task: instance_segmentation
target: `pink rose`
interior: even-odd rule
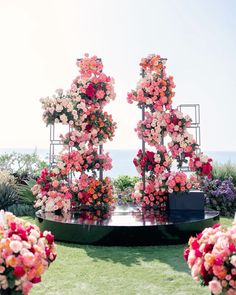
[[[11,250],[15,253],[17,253],[21,251],[22,247],[23,247],[22,242],[16,240],[12,240],[14,241],[11,241],[9,247],[10,245]]]
[[[59,186],[59,181],[57,180],[53,180],[52,185],[55,189],[56,188]]]
[[[22,256],[22,261],[24,265],[28,267],[32,267],[33,266],[35,262],[35,258],[33,254],[34,253],[28,252],[26,254],[25,252]]]
[[[99,100],[100,99],[104,98],[105,92],[103,90],[99,90],[96,92],[96,96]]]
[[[222,287],[219,281],[215,280],[213,280],[209,282],[209,286],[210,290],[214,295],[218,295],[222,293]]]
[[[202,164],[200,161],[196,161],[195,164],[196,167],[199,168],[203,165]]]

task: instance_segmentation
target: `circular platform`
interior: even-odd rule
[[[219,212],[209,210],[201,211],[185,211],[179,210],[166,212],[162,213],[158,211],[144,211],[135,205],[117,206],[111,209],[106,212],[98,210],[93,211],[85,210],[81,210],[67,213],[63,215],[57,215],[53,213],[38,211],[36,215],[40,229],[50,231],[54,234],[57,241],[62,241],[82,244],[103,245],[135,246],[140,245],[150,245],[175,244],[187,242],[190,236],[202,231],[206,227],[212,226],[219,221]]]

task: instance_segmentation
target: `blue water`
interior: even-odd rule
[[[138,150],[126,149],[128,150],[109,150],[110,154],[113,160],[113,169],[106,174],[112,177],[116,177],[120,175],[127,175],[134,176],[138,175],[135,168],[133,164],[133,159],[136,154]],[[212,157],[213,161],[217,161],[219,163],[225,163],[229,161],[236,164],[236,151],[203,151],[210,157]],[[35,149],[0,149],[0,154],[9,153],[15,151],[21,153],[32,153]],[[37,149],[37,153],[40,157],[40,158],[48,160],[48,156],[49,152],[47,149]]]

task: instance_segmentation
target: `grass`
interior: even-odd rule
[[[208,287],[202,287],[192,279],[188,268],[182,256],[185,245],[140,247],[107,247],[89,246],[61,243],[57,243],[57,258],[44,275],[42,283],[34,286],[30,295],[60,295],[77,295],[81,294],[86,295],[141,295],[165,295],[169,294],[182,295],[210,295]],[[221,223],[227,226],[231,224],[232,219],[222,218]],[[29,221],[33,221],[33,219],[25,218]]]

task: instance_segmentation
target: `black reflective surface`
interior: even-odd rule
[[[88,225],[119,226],[148,226],[155,225],[168,224],[188,222],[192,222],[204,219],[209,219],[214,217],[219,214],[215,211],[200,211],[190,210],[186,211],[178,210],[173,210],[169,212],[162,212],[155,210],[144,210],[134,205],[128,206],[118,206],[111,208],[107,211],[97,210],[84,210],[74,211],[57,215],[53,214],[55,213],[38,211],[35,215],[40,218],[63,223],[68,223],[84,225]]]
[[[41,230],[50,230],[55,234],[55,238],[59,240],[84,244],[111,245],[145,245],[168,244],[173,244],[182,242],[186,242],[190,235],[194,234],[202,230],[206,227],[211,226],[217,222],[219,218],[218,212],[214,211],[173,210],[168,212],[160,212],[156,210],[144,210],[134,205],[128,205],[126,206],[116,206],[106,211],[96,210],[82,210],[65,213],[61,215],[56,215],[53,213],[37,211],[36,215],[38,219]]]

